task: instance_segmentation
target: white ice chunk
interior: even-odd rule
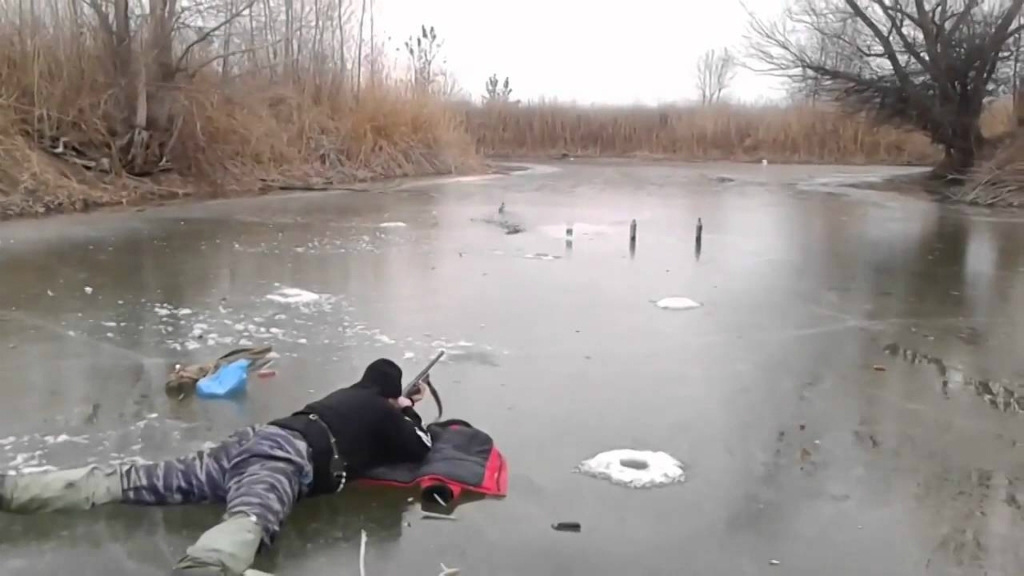
[[[88,294],[92,294],[93,292],[93,288],[89,286],[85,286],[84,289],[85,293]]]
[[[583,462],[577,467],[576,471],[597,478],[608,480],[615,484],[633,488],[647,488],[685,481],[683,466],[678,460],[663,452],[628,449],[618,449],[601,453]]]
[[[379,226],[382,227],[406,227],[407,223],[395,221],[397,222],[385,222],[380,224]]]
[[[314,302],[320,300],[320,295],[304,290],[296,288],[283,288],[275,292],[266,296],[267,299],[281,303],[292,304],[300,304]]]
[[[46,444],[51,445],[57,443],[71,442],[82,443],[88,443],[88,436],[70,436],[66,434],[61,434],[59,435],[48,435],[42,436],[42,439]]]
[[[654,304],[661,309],[672,310],[686,310],[701,307],[701,304],[689,298],[683,297],[667,297],[659,300]]]

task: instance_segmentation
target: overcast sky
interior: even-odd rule
[[[582,103],[651,104],[691,100],[697,96],[694,86],[695,61],[704,50],[723,46],[740,47],[747,15],[737,0],[517,0],[374,0],[378,37],[391,36],[393,48],[424,24],[433,25],[444,42],[442,55],[464,89],[478,99],[489,75],[509,76],[514,98],[533,100],[543,97]],[[777,81],[740,70],[730,95],[745,102],[778,96]],[[747,5],[760,14],[778,13],[785,0],[748,0]]]

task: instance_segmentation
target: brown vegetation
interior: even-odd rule
[[[582,156],[657,157],[690,160],[721,160],[856,164],[932,164],[942,155],[922,134],[873,124],[861,116],[845,114],[823,105],[751,106],[719,104],[705,107],[659,108],[586,108],[558,105],[468,107],[464,111],[466,123],[481,154],[497,156],[547,156],[565,153]]]
[[[473,145],[455,115],[426,88],[388,78],[373,42],[353,42],[347,6],[338,0],[210,1],[149,0],[148,5],[125,0],[0,1],[0,217],[71,210],[195,194],[216,195],[254,191],[271,181],[334,182],[476,169]],[[353,59],[351,45],[369,45]]]
[[[923,134],[878,125],[826,105],[746,106],[719,103],[709,106],[646,108],[585,107],[509,102],[510,87],[493,80],[491,104],[477,106],[450,100],[451,80],[439,68],[437,32],[425,27],[405,45],[414,68],[409,82],[390,74],[375,40],[358,3],[344,0],[144,0],[0,0],[0,218],[197,195],[205,197],[252,193],[279,185],[328,185],[379,178],[478,170],[481,156],[528,157],[570,155],[818,163],[933,164],[943,155]],[[982,120],[987,133],[1003,132],[1013,116],[998,106]]]
[[[946,191],[946,196],[952,201],[987,206],[1024,206],[1024,132],[1018,130],[1002,139],[998,147],[990,159],[980,164],[965,183],[952,187]]]

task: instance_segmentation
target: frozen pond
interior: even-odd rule
[[[389,355],[414,374],[439,347],[449,351],[432,375],[445,400],[445,415],[467,420],[492,434],[510,463],[509,498],[465,504],[454,522],[425,521],[406,493],[358,491],[299,506],[258,568],[280,575],[357,573],[361,529],[368,534],[368,575],[438,574],[441,563],[470,575],[702,574],[1020,574],[1024,566],[1023,398],[1024,228],[1015,215],[945,207],[915,198],[835,187],[838,181],[894,169],[707,164],[681,165],[576,161],[517,175],[411,186],[387,193],[313,193],[0,225],[0,357],[5,372],[0,415],[0,468],[30,470],[108,460],[157,459],[197,448],[243,425],[272,419],[356,378],[372,359]],[[0,573],[21,575],[80,574],[162,575],[222,510],[205,506],[156,509],[108,507],[87,513],[0,518]],[[238,346],[270,344],[279,355],[274,378],[252,380],[246,397],[232,401],[176,401],[163,393],[163,380],[174,364],[210,360]],[[634,490],[573,472],[584,459],[619,448],[662,451],[683,463],[686,480],[651,490]],[[580,522],[580,533],[555,532],[557,522]],[[694,253],[696,218],[703,221],[702,251]],[[637,220],[636,251],[629,250],[628,230]]]

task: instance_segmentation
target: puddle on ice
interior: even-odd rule
[[[567,227],[571,226],[574,238],[607,234],[613,231],[613,227],[608,225],[596,224],[591,224],[578,222],[577,223],[542,226],[540,230],[551,237],[558,238],[565,238]]]
[[[655,302],[655,305],[659,308],[667,310],[687,310],[700,307],[703,305],[689,298],[683,297],[666,297]]]
[[[581,463],[574,471],[589,476],[610,481],[615,484],[632,488],[649,488],[684,482],[685,476],[682,463],[664,452],[656,451],[645,451],[630,449],[617,449],[597,454],[592,458]]]
[[[475,343],[462,340],[454,343],[442,340],[435,340],[431,345],[435,350],[440,349],[446,350],[447,354],[442,362],[476,364],[494,367],[499,366],[496,356],[491,346],[484,346],[478,349]]]

